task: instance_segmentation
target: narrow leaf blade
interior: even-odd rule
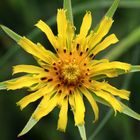
[[[35,111],[33,113],[29,120],[23,129],[18,135],[18,137],[22,136],[23,135],[30,131],[36,124],[38,121],[33,118],[33,116],[37,110],[39,108],[37,107]]]
[[[83,139],[81,140],[87,140],[86,135],[85,126],[83,125],[78,125],[78,129],[80,133],[81,138]]]
[[[135,119],[140,121],[140,114],[137,113],[124,104],[121,102],[121,104],[123,107],[123,113]]]
[[[119,4],[120,0],[115,0],[109,9],[106,14],[106,16],[112,18],[115,12],[116,11]]]
[[[124,104],[120,101],[121,104],[123,108],[122,113],[123,113],[129,116],[130,117],[131,117],[137,120],[140,120],[140,114],[137,113]],[[107,102],[94,94],[93,96],[96,101],[107,106],[110,106]]]
[[[0,25],[0,26],[5,33],[11,37],[14,41],[19,42],[19,41],[22,37],[7,27],[3,25]]]

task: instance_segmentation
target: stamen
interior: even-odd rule
[[[80,45],[81,44],[77,44],[76,48],[78,52]]]
[[[44,69],[45,72],[49,72],[49,70],[48,69]]]
[[[92,54],[88,57],[92,58],[94,55],[95,54]]]
[[[83,52],[80,52],[80,56],[84,55],[83,54]]]
[[[58,93],[62,93],[62,90],[59,90]]]
[[[85,66],[88,64],[84,63],[84,67]]]
[[[60,84],[56,85],[59,87],[60,87]]]
[[[54,70],[57,70],[56,66],[55,68],[54,66]]]
[[[47,77],[43,77],[39,79],[43,80],[42,81],[47,79]]]
[[[70,55],[72,55],[72,52],[70,52]]]
[[[73,91],[69,90],[69,94],[72,94],[72,92]]]
[[[56,76],[57,75],[60,73],[56,72]]]
[[[62,50],[65,52],[63,53],[66,53],[66,49]]]
[[[89,79],[89,83],[90,82],[93,80]]]
[[[89,49],[90,48],[86,48],[86,53]]]
[[[48,79],[48,83],[49,82],[53,81],[52,77],[51,79]]]
[[[56,65],[55,61],[53,64],[54,65]]]

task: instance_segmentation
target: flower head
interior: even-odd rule
[[[18,65],[13,67],[13,74],[22,73],[28,73],[18,78],[14,81],[6,82],[7,89],[12,90],[23,88],[28,88],[32,93],[26,96],[17,103],[22,109],[32,102],[33,102],[41,98],[41,101],[36,112],[32,115],[36,120],[40,120],[44,116],[50,113],[56,106],[60,107],[60,110],[58,122],[58,129],[64,131],[66,129],[68,114],[67,116],[68,108],[69,104],[74,114],[75,125],[80,125],[84,124],[85,110],[85,106],[82,98],[87,98],[92,108],[95,115],[94,120],[95,122],[98,118],[99,114],[99,110],[96,101],[93,96],[93,94],[104,100],[113,108],[115,112],[122,112],[123,108],[121,104],[116,98],[117,97],[128,100],[130,92],[125,90],[120,90],[110,85],[104,78],[108,77],[110,78],[118,76],[121,71],[128,73],[130,69],[130,64],[119,62],[118,61],[110,62],[106,59],[97,60],[95,57],[96,55],[111,45],[117,43],[118,40],[114,33],[106,37],[111,27],[113,22],[112,18],[104,17],[101,21],[97,29],[89,32],[91,25],[92,21],[91,12],[86,12],[82,22],[79,34],[75,34],[75,29],[74,25],[67,20],[66,15],[66,11],[62,9],[59,9],[57,15],[57,22],[58,34],[59,35],[55,36],[50,28],[47,24],[40,20],[36,25],[40,29],[44,32],[55,50],[55,53],[51,52],[52,51],[46,49],[39,43],[35,44],[25,37],[21,38],[18,44],[27,52],[33,55],[38,62],[39,66],[27,65]]]

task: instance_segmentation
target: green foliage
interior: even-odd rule
[[[36,29],[32,26],[40,19],[47,21],[48,24],[52,26],[54,32],[56,33],[55,20],[56,8],[62,8],[62,1],[47,1],[43,0],[37,1],[32,0],[30,1],[24,0],[23,2],[16,0],[8,0],[6,1],[0,2],[0,17],[1,28],[13,39],[18,42],[21,37],[12,31],[8,28],[9,27],[13,30],[25,35],[30,32],[27,36],[34,41],[38,41],[42,43],[50,49],[50,46],[43,37],[40,31]],[[132,57],[136,57],[138,61],[134,61],[132,67],[131,72],[136,72],[140,70],[140,67],[136,65],[140,63],[140,58],[135,56],[134,51],[139,47],[140,43],[140,31],[139,26],[140,22],[139,13],[140,7],[140,3],[138,0],[130,1],[125,0],[121,0],[116,14],[114,15],[115,8],[108,11],[106,15],[110,17],[113,16],[115,21],[111,32],[114,32],[118,37],[120,41],[113,49],[111,48],[105,53],[101,54],[101,58],[107,57],[111,60],[120,60],[126,62],[131,62]],[[22,127],[34,108],[35,103],[22,113],[15,107],[14,103],[18,100],[24,95],[20,94],[19,91],[15,91],[14,94],[8,94],[14,92],[8,91],[1,91],[1,93],[6,93],[6,95],[0,93],[0,111],[2,112],[0,118],[0,138],[4,140],[15,140],[19,129]],[[12,65],[24,63],[35,63],[22,51],[16,46],[12,44],[11,39],[7,38],[0,30],[0,43],[1,47],[0,52],[0,80],[2,81],[7,79],[11,79],[10,73],[12,73],[11,70]],[[58,113],[56,113],[48,116],[46,120],[41,120],[38,125],[32,129],[33,130],[23,137],[23,139],[32,139],[36,140],[41,139],[41,140],[52,139],[62,140],[67,139],[80,139],[73,124],[70,123],[66,133],[62,134],[55,130],[56,126],[56,121],[58,117]],[[133,131],[134,128],[139,128],[137,121],[131,119],[127,120],[127,117],[121,118],[119,114],[117,117],[109,120],[111,125],[113,119],[113,124],[110,131],[109,126],[104,129],[96,139],[98,140],[105,139],[136,140],[140,135],[138,131]],[[99,22],[105,14],[107,10],[113,2],[115,3],[113,7],[116,7],[118,3],[113,0],[103,1],[105,0],[80,0],[73,0],[72,3],[73,7],[74,19],[77,29],[77,33],[81,22],[81,18],[86,10],[91,10],[94,16],[93,27],[95,27],[95,24]],[[140,93],[139,85],[139,81],[140,75],[138,72],[136,76],[128,79],[130,84],[127,88],[132,91],[131,98],[129,106],[138,112],[140,112],[139,107],[139,91]],[[96,125],[90,122],[92,115],[89,107],[86,116],[86,127],[88,136],[92,133],[96,131],[100,122],[99,120]],[[139,115],[123,104],[124,108],[123,113],[128,115],[134,118],[139,120]],[[37,123],[32,117],[23,130],[19,135],[22,135],[28,131]],[[109,81],[119,87],[123,84],[124,78],[122,75],[119,80],[119,78]],[[116,118],[120,118],[120,124],[125,126],[124,129],[122,127],[118,134],[117,120]],[[100,119],[104,119],[106,112],[106,108],[101,108]],[[0,83],[0,90],[6,89],[5,83]],[[132,131],[129,134],[128,128]],[[97,99],[99,102],[106,103]],[[70,115],[69,120],[73,117]],[[83,132],[80,134],[84,134],[84,130]],[[123,136],[127,134],[127,137]],[[7,27],[3,26],[4,25],[8,26]],[[87,108],[89,106],[86,104]],[[82,132],[83,129],[80,128]]]

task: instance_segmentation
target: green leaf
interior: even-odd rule
[[[2,90],[6,89],[6,84],[4,82],[0,82],[0,90]]]
[[[120,102],[123,107],[123,113],[135,119],[140,120],[140,114],[137,113],[124,104],[121,102]]]
[[[72,23],[73,23],[73,15],[72,11],[71,0],[64,0],[63,3],[63,8],[68,11],[66,13],[67,19],[68,21]]]
[[[13,31],[7,27],[3,25],[0,25],[0,26],[5,33],[11,37],[14,41],[19,42],[19,41],[22,37],[21,36],[17,34]]]
[[[120,0],[115,0],[109,9],[106,14],[106,16],[112,18],[115,12],[116,11],[119,4]]]
[[[140,72],[140,65],[134,65],[133,67],[132,65],[130,72]]]
[[[132,65],[130,71],[128,73],[140,72],[140,65]],[[98,76],[92,77],[93,80],[98,80],[103,79],[108,77],[105,75],[100,75]],[[127,74],[124,70],[122,70],[118,69],[117,71],[118,75]]]
[[[18,135],[18,137],[22,136],[23,135],[30,131],[36,124],[38,121],[33,118],[33,116],[37,110],[39,108],[37,107],[35,111],[33,113],[29,120],[23,129]]]
[[[137,120],[140,120],[140,114],[137,113],[124,104],[120,101],[119,101],[123,107],[122,113],[123,113],[129,116],[130,117],[131,117]],[[93,95],[94,99],[98,102],[107,106],[110,106],[109,103],[99,97],[94,94]]]
[[[83,125],[78,125],[78,129],[80,133],[81,138],[83,139],[81,140],[87,140],[86,135],[85,126]]]

